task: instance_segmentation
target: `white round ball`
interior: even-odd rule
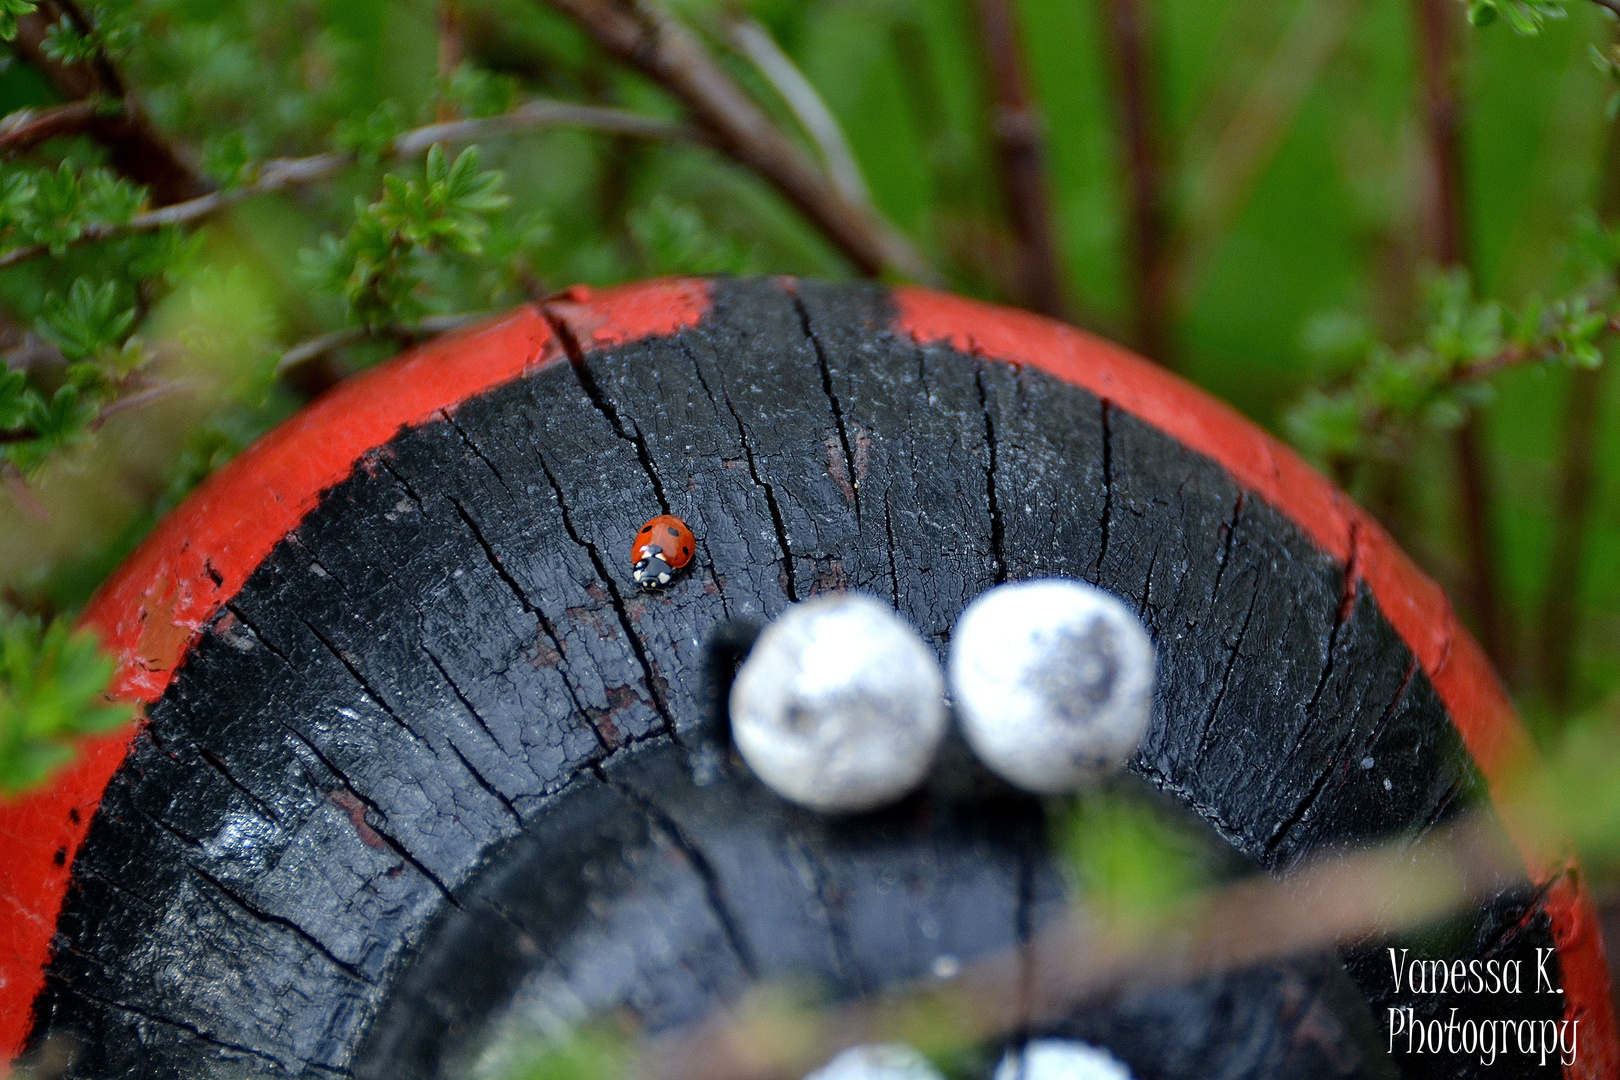
[[[945,728],[942,672],[935,656],[916,631],[885,604],[861,594],[833,594],[791,606],[765,629],[737,676],[729,696],[733,738],[745,761],[763,782],[788,800],[825,812],[851,812],[870,809],[898,799],[917,785],[926,774]]]
[[[1126,606],[1110,594],[1082,582],[1055,578],[997,586],[978,597],[961,616],[953,633],[949,667],[952,691],[965,738],[984,764],[1016,786],[1038,793],[1070,792],[1121,766],[1135,749],[1149,722],[1154,682],[1154,647],[1143,625]]]
[[[1028,1042],[1019,1050],[1010,1051],[1004,1056],[994,1072],[992,1080],[1133,1080],[1129,1068],[1105,1050],[1075,1040],[1057,1039],[1041,1039]]]
[[[944,1080],[939,1071],[919,1052],[907,1045],[898,1043],[884,1043],[857,1046],[843,1051],[821,1068],[807,1075],[803,1080]]]

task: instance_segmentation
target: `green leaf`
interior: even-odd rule
[[[623,1075],[630,1058],[629,1043],[624,1036],[612,1028],[600,1023],[580,1028],[561,1039],[534,1048],[508,1072],[508,1080],[614,1080]]]
[[[55,345],[71,360],[81,360],[120,344],[132,326],[137,313],[133,306],[126,306],[121,302],[117,285],[110,280],[97,287],[82,277],[75,280],[65,300],[54,293],[47,296],[43,306],[43,315],[36,325],[40,334]]]
[[[1084,902],[1114,923],[1143,926],[1171,913],[1176,907],[1210,882],[1211,873],[1200,840],[1146,797],[1132,790],[1095,790],[1076,799],[1061,827],[1059,843],[1078,881]]]
[[[49,27],[42,43],[42,51],[50,58],[64,64],[75,64],[94,59],[99,51],[99,45],[94,35],[81,34],[73,25],[68,16],[64,15],[60,20]]]
[[[479,256],[488,227],[486,216],[505,207],[509,201],[500,191],[502,176],[498,171],[480,171],[477,147],[468,147],[452,162],[437,143],[427,153],[420,181],[391,173],[384,176],[382,197],[368,206],[357,201],[354,222],[344,239],[325,238],[317,249],[305,251],[300,258],[309,280],[345,298],[352,318],[364,325],[377,327],[392,323],[410,323],[428,309],[423,289],[440,255]]]
[[[44,781],[51,773],[72,759],[81,737],[107,731],[129,721],[135,713],[131,704],[109,700],[106,693],[115,669],[114,659],[102,652],[92,631],[73,631],[65,620],[58,618],[45,628],[37,617],[0,615],[0,796],[13,796]]]
[[[31,393],[25,373],[0,365],[0,431],[16,430],[22,426],[33,407],[29,399]]]
[[[31,14],[37,9],[37,0],[0,0],[0,39],[8,41],[15,39],[18,30],[17,21],[19,16]]]

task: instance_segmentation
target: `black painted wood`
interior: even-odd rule
[[[756,979],[799,974],[834,995],[855,995],[1014,943],[1049,916],[1061,893],[1036,804],[988,780],[958,746],[929,791],[884,814],[841,823],[787,808],[718,756],[704,734],[706,645],[730,621],[769,618],[795,599],[846,587],[888,598],[944,655],[956,615],[996,581],[1055,574],[1086,578],[1128,599],[1156,636],[1161,674],[1152,727],[1132,770],[1198,817],[1242,861],[1278,869],[1328,845],[1421,831],[1486,796],[1434,690],[1363,588],[1346,603],[1344,569],[1212,462],[1085,392],[1042,375],[895,338],[877,287],[724,283],[701,327],[587,356],[495,390],[369,454],[274,551],[192,650],[109,789],[77,861],[35,1033],[77,1039],[76,1077],[165,1077],[234,1068],[279,1075],[424,1076],[473,1049],[502,1010],[626,1009],[652,1031],[693,1019]],[[1376,942],[1366,948],[1104,1003],[1073,1018],[1072,1032],[1107,1043],[1140,1077],[1385,1075],[1376,1010],[1392,1003]],[[1511,887],[1446,945],[1458,955],[1529,955],[1552,941],[1536,895]],[[636,590],[623,554],[640,522],[662,510],[685,518],[700,540],[693,566],[664,591]],[[1475,1075],[1439,1059],[1413,1059],[1404,1075]],[[1512,1006],[1558,1016],[1557,999],[1525,997]],[[1489,1076],[1552,1075],[1510,1059]]]

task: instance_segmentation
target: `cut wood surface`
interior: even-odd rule
[[[965,605],[996,582],[1059,574],[1098,583],[1138,610],[1156,639],[1161,670],[1152,726],[1131,767],[1245,864],[1280,870],[1331,846],[1424,831],[1490,799],[1488,784],[1421,659],[1356,569],[1220,463],[1109,400],[1030,365],[1003,364],[903,330],[883,288],[771,280],[715,283],[696,312],[655,333],[619,334],[608,303],[582,296],[549,305],[524,354],[481,367],[483,381],[356,447],[331,434],[350,420],[333,407],[280,448],[319,475],[324,452],[342,466],[308,507],[253,506],[204,491],[231,520],[200,549],[182,530],[153,539],[201,562],[195,603],[179,575],[115,584],[96,616],[126,640],[126,684],[155,700],[94,809],[75,851],[42,989],[27,992],[33,1046],[56,1034],[77,1042],[76,1077],[170,1077],[234,1068],[271,1074],[427,1076],[474,1045],[502,1009],[623,1011],[654,1032],[694,1020],[756,980],[801,975],[846,998],[1015,945],[1056,912],[1062,891],[1036,802],[998,785],[957,747],[927,790],[881,815],[838,821],[788,807],[711,746],[705,651],[722,628],[827,590],[862,589],[894,605],[942,653]],[[1394,998],[1385,958],[1372,942],[1341,957],[1327,954],[1107,1001],[1074,1015],[1061,1031],[1107,1044],[1139,1076],[1388,1076],[1380,1024]],[[1450,929],[1445,956],[1527,958],[1556,945],[1570,994],[1412,1001],[1423,1015],[1585,1017],[1591,1067],[1613,1061],[1612,1021],[1569,903],[1548,899],[1570,882],[1532,872]],[[624,553],[636,529],[655,513],[679,514],[699,538],[694,563],[666,590],[637,591]],[[1412,1059],[1403,1075],[1475,1076],[1452,1058]],[[1478,1075],[1559,1075],[1519,1057]],[[159,621],[178,628],[167,645],[145,636]]]

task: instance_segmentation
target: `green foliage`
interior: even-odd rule
[[[1291,440],[1308,456],[1340,473],[1371,460],[1395,461],[1409,449],[1416,426],[1443,432],[1458,428],[1471,410],[1490,403],[1494,398],[1490,377],[1520,364],[1553,364],[1592,368],[1603,362],[1602,340],[1620,330],[1620,311],[1609,287],[1596,296],[1580,292],[1550,303],[1531,301],[1516,313],[1495,302],[1476,298],[1467,273],[1458,271],[1436,277],[1429,283],[1424,336],[1418,343],[1400,350],[1369,339],[1339,316],[1313,326],[1306,339],[1341,367],[1346,353],[1361,352],[1336,388],[1307,390],[1284,421]]]
[[[0,39],[8,41],[13,40],[17,33],[17,17],[32,14],[37,6],[36,0],[0,0]]]
[[[1549,20],[1560,20],[1568,17],[1564,0],[1464,0],[1467,6],[1469,22],[1478,27],[1484,27],[1494,22],[1499,16],[1517,33],[1524,36],[1538,35]]]
[[[65,160],[56,169],[3,168],[0,172],[0,252],[35,244],[47,245],[53,255],[61,255],[93,225],[120,225],[128,223],[145,200],[145,191],[101,167],[80,168]]]
[[[105,695],[114,667],[112,660],[99,650],[95,636],[87,631],[74,631],[60,618],[45,626],[34,616],[0,616],[0,797],[10,796],[38,783],[73,758],[76,738],[113,729],[132,718],[133,706],[109,701]]]
[[[405,179],[391,173],[383,178],[384,197],[370,204],[357,203],[354,224],[343,239],[327,236],[320,248],[307,254],[306,265],[311,279],[345,299],[351,318],[368,328],[412,321],[429,309],[420,294],[434,257],[446,252],[467,256],[481,255],[488,226],[487,216],[507,206],[510,200],[500,192],[502,177],[498,171],[479,171],[477,147],[469,147],[449,162],[440,144],[428,152],[423,180]]]
[[[623,1034],[607,1024],[592,1024],[580,1027],[562,1039],[537,1046],[505,1072],[506,1080],[612,1080],[623,1075],[630,1060],[630,1044]]]
[[[1156,921],[1174,913],[1180,905],[1209,884],[1212,869],[1205,860],[1202,840],[1182,821],[1166,813],[1163,807],[1141,792],[1124,785],[1087,792],[1077,797],[1056,832],[1059,849],[1076,877],[1083,903],[1120,928],[1150,928]]]
[[[79,278],[73,284],[66,298],[53,294],[45,300],[43,317],[38,322],[39,333],[59,348],[70,361],[82,361],[114,347],[124,339],[136,319],[135,308],[122,303],[116,283],[109,281],[96,288],[86,278]]]
[[[742,275],[759,272],[759,263],[756,252],[733,238],[714,234],[695,207],[677,202],[666,194],[658,194],[646,207],[629,212],[629,230],[651,273],[725,274]]]

